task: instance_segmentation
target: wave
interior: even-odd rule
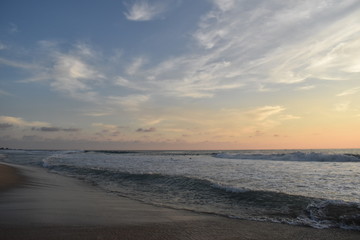
[[[200,212],[216,214],[236,218],[264,221],[270,221],[311,226],[317,228],[337,227],[356,230],[360,230],[360,206],[356,203],[350,203],[342,201],[335,201],[269,191],[257,191],[249,189],[242,189],[222,184],[209,179],[203,179],[179,175],[168,175],[157,173],[137,173],[123,172],[112,169],[80,167],[65,165],[45,165],[49,170],[81,179],[92,183],[106,190],[114,193],[141,201],[157,205]]]
[[[308,153],[304,152],[299,152],[286,153],[264,154],[234,154],[224,153],[214,154],[213,156],[218,158],[235,159],[259,160],[285,161],[292,161],[315,162],[360,162],[360,154],[332,154],[312,152]]]
[[[308,214],[310,220],[314,221],[313,222],[312,227],[323,228],[324,225],[328,227],[338,227],[351,230],[356,230],[360,231],[360,205],[356,203],[350,203],[341,201],[331,200],[326,200],[314,203],[313,203],[308,206],[306,210]]]
[[[134,151],[128,151],[112,150],[86,150],[83,152],[88,153],[98,153],[113,154],[135,154],[140,152]]]
[[[127,150],[86,150],[83,152],[88,153],[93,153],[114,154],[131,154],[146,155],[167,156],[190,156],[209,155],[213,155],[217,153],[219,153],[214,151],[200,150],[192,150],[188,151],[182,150],[172,150],[174,151],[168,150],[137,150],[133,151]]]

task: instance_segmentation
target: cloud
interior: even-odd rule
[[[270,117],[270,116],[278,114],[285,110],[285,108],[281,106],[266,106],[262,107],[256,108],[247,112],[247,115],[253,119],[257,121],[263,121]]]
[[[77,128],[67,128],[51,127],[42,127],[38,128],[34,127],[32,129],[33,131],[50,132],[61,132],[59,131],[68,132],[77,132],[81,130]]]
[[[146,132],[144,133],[151,132],[155,132],[156,130],[157,129],[152,127],[150,128],[139,128],[135,131],[138,132]]]
[[[13,124],[5,123],[0,123],[0,130],[8,129],[13,127],[14,125]]]
[[[33,64],[23,63],[25,62],[14,61],[3,58],[0,57],[0,64],[2,64],[17,68],[23,69],[34,70],[39,69],[39,66]]]
[[[129,66],[126,71],[134,79],[143,79],[137,82],[122,77],[118,77],[118,85],[134,89],[150,91],[156,94],[179,97],[200,98],[212,98],[220,91],[237,89],[252,85],[265,86],[269,83],[284,84],[290,84],[303,82],[308,79],[317,79],[328,80],[332,79],[353,80],[360,76],[357,72],[358,64],[355,57],[360,48],[360,26],[357,22],[360,11],[354,0],[349,0],[338,3],[331,1],[294,1],[290,2],[268,1],[258,1],[254,3],[247,0],[238,5],[229,0],[213,0],[214,8],[202,17],[197,29],[192,35],[199,47],[175,57],[171,57],[144,70],[142,58],[136,59]],[[296,90],[310,90],[314,85],[309,85]],[[271,90],[263,87],[259,91]]]
[[[38,121],[27,121],[22,118],[9,116],[0,116],[0,129],[6,129],[16,127],[25,128],[29,128],[33,131],[46,132],[78,132],[81,130],[78,128],[70,128],[52,127],[50,123]]]
[[[125,96],[118,95],[112,96],[103,95],[102,90],[110,85],[126,87],[132,89],[144,91],[149,89],[143,87],[143,81],[136,82],[128,80],[120,76],[116,77],[117,73],[113,70],[118,68],[118,62],[114,63],[105,59],[100,52],[95,51],[89,44],[81,43],[77,43],[66,47],[55,41],[39,41],[38,57],[36,56],[37,62],[34,64],[21,63],[16,61],[0,58],[0,63],[12,66],[29,72],[33,76],[20,81],[24,83],[30,83],[42,81],[49,84],[52,89],[69,97],[75,99],[82,101],[95,103],[109,110],[105,114],[103,110],[100,114],[94,113],[89,115],[103,116],[108,114],[113,111],[113,107],[123,106],[126,110],[137,110],[140,105],[149,99],[149,95],[133,94]],[[138,58],[125,70],[125,74],[131,74],[136,73],[144,61],[144,58]]]
[[[50,124],[46,122],[34,121],[27,121],[23,119],[18,117],[4,116],[0,116],[0,123],[2,124],[6,124],[14,126],[25,127],[50,127]]]
[[[223,59],[213,59],[212,54],[208,55],[200,55],[193,54],[186,56],[182,56],[166,60],[153,68],[146,70],[142,74],[148,78],[148,83],[155,87],[154,91],[167,95],[178,97],[204,98],[213,97],[218,91],[225,90],[230,90],[243,87],[244,83],[237,78],[228,75],[228,68],[232,63]]]
[[[111,113],[110,112],[102,111],[94,111],[92,112],[87,112],[83,113],[84,116],[99,117],[111,115]]]
[[[306,86],[301,86],[296,88],[296,90],[303,91],[310,90],[316,88],[316,86],[314,85],[304,85]]]
[[[360,54],[360,32],[359,17],[360,11],[357,1],[351,0],[339,2],[329,1],[293,1],[289,2],[269,1],[258,1],[254,4],[250,1],[244,1],[240,4],[233,4],[232,1],[214,1],[214,9],[204,16],[199,24],[199,28],[193,35],[200,47],[207,50],[208,56],[214,59],[224,59],[232,63],[225,68],[228,76],[238,77],[244,81],[255,80],[264,82],[287,83],[297,83],[312,78],[327,80],[353,80],[359,77],[359,65],[355,57]]]
[[[74,86],[70,85],[70,88],[81,89],[82,89],[86,88],[85,84],[80,81],[82,79],[89,79],[97,75],[95,70],[93,70],[81,60],[74,56],[68,55],[62,55],[57,57],[56,62],[54,67],[55,71],[55,75],[60,79],[64,78],[73,80],[73,82]],[[67,86],[64,87],[67,88]]]
[[[266,87],[265,85],[260,83],[257,89],[258,92],[270,92],[275,91],[278,89],[274,89]]]
[[[165,5],[158,2],[152,1],[150,2],[146,0],[137,0],[130,4],[126,4],[127,12],[124,13],[124,14],[128,20],[135,21],[147,21],[152,20],[158,17],[162,13],[166,10],[166,9]]]
[[[358,93],[360,91],[360,87],[354,87],[356,88],[352,88],[344,91],[336,95],[337,96],[339,97],[351,95]]]
[[[14,23],[10,23],[9,26],[10,24],[9,32],[13,34],[16,33],[20,32],[19,31],[19,30],[18,26]]]
[[[101,59],[97,53],[88,45],[83,43],[78,43],[74,44],[66,51],[62,50],[58,42],[52,41],[40,41],[38,52],[43,54],[37,56],[38,62],[33,65],[16,62],[0,58],[0,63],[6,64],[11,66],[29,70],[33,77],[21,81],[24,82],[39,82],[37,81],[49,82],[50,86],[55,90],[73,98],[83,101],[89,101],[93,102],[98,100],[99,96],[95,87],[101,84],[106,77],[99,69],[101,65]]]
[[[234,7],[236,3],[235,0],[214,0],[214,4],[222,11],[224,12],[230,10]]]
[[[0,43],[0,50],[4,50],[7,49],[7,46],[1,42]]]
[[[111,96],[107,97],[107,100],[109,104],[115,105],[119,106],[118,105],[122,106],[125,110],[134,111],[135,111],[139,110],[140,106],[146,102],[150,99],[150,96],[146,95],[134,94],[135,95],[130,95],[122,97],[123,96]]]
[[[13,95],[5,91],[0,89],[0,97],[1,95],[6,96],[11,96]]]
[[[241,113],[247,117],[248,126],[243,128],[244,132],[253,134],[256,131],[266,131],[275,127],[281,124],[286,121],[301,119],[299,116],[295,116],[291,114],[286,114],[282,113],[287,109],[282,106],[264,106],[262,107],[258,107],[248,111]]]
[[[302,117],[292,115],[290,114],[286,115],[281,115],[280,118],[282,120],[292,120],[299,119]]]
[[[55,62],[51,69],[50,68],[51,74],[54,80],[50,85],[57,90],[68,94],[73,97],[78,98],[85,100],[95,100],[96,96],[97,96],[96,92],[92,90],[91,84],[97,83],[105,77],[100,73],[78,56],[71,54],[62,54],[58,53],[55,58]]]
[[[104,129],[110,130],[119,129],[120,127],[116,125],[110,124],[97,123],[93,123],[92,126],[97,127]]]
[[[92,126],[96,127],[101,129],[101,131],[96,133],[96,136],[101,137],[106,137],[107,140],[113,139],[113,137],[117,137],[121,135],[120,129],[123,127],[121,127],[116,125],[110,124],[97,123],[93,123]],[[110,139],[108,138],[109,136],[110,138]]]
[[[136,82],[132,81],[129,80],[121,76],[119,76],[115,78],[114,83],[115,85],[128,88],[137,90],[146,91],[146,87],[145,89],[144,84],[137,84]]]
[[[212,0],[213,8],[202,16],[190,37],[191,42],[187,43],[187,51],[179,55],[167,57],[162,59],[140,54],[141,57],[126,59],[127,54],[126,49],[122,50],[123,54],[116,53],[113,57],[109,56],[105,57],[92,46],[81,42],[69,45],[53,41],[40,41],[32,64],[0,58],[0,63],[30,71],[34,75],[29,81],[42,81],[48,83],[52,89],[66,96],[95,104],[106,111],[87,113],[88,116],[102,116],[113,114],[119,109],[131,111],[137,111],[151,100],[174,98],[212,98],[222,91],[234,91],[242,88],[255,89],[263,92],[281,88],[282,84],[305,83],[309,84],[295,90],[307,90],[313,88],[311,79],[334,80],[354,80],[359,78],[359,64],[355,56],[360,55],[360,40],[359,9],[357,1],[350,0],[338,1],[280,1],[264,0],[252,1]],[[169,8],[159,1],[143,1],[137,0],[126,5],[127,9],[125,15],[129,20],[142,21],[156,19]],[[268,106],[254,109],[247,114],[257,121],[265,121],[272,118],[281,122],[281,115],[285,109],[281,106]],[[350,92],[343,92],[338,94],[344,96]]]
[[[128,66],[127,70],[126,68],[126,73],[129,75],[133,75],[137,72],[138,72],[142,65],[144,64],[145,60],[143,57],[139,57],[135,59],[130,66]]]
[[[341,102],[334,105],[335,109],[335,111],[342,112],[348,111],[350,107],[351,102],[349,101],[345,101],[347,102]]]

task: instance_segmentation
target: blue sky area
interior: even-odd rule
[[[31,0],[3,0],[0,4],[0,146],[16,148],[79,149],[238,149],[271,148],[359,148],[360,136],[360,3],[356,0],[304,0],[300,1],[258,0],[107,0],[103,1],[87,0]]]

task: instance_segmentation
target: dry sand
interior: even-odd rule
[[[0,191],[0,240],[13,239],[32,239],[36,240],[47,239],[94,239],[98,240],[103,239],[194,239],[198,240],[227,239],[290,239],[294,240],[301,239],[337,239],[341,240],[348,239],[360,240],[360,233],[355,231],[349,231],[338,229],[319,229],[281,224],[239,220],[209,215],[152,206],[104,192],[81,181],[46,172],[44,169],[11,165],[0,165],[0,184],[2,191]]]

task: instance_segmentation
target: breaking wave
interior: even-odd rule
[[[268,221],[310,226],[317,228],[322,228],[337,227],[355,230],[360,230],[360,208],[359,204],[355,203],[314,198],[297,195],[292,195],[279,192],[265,191],[257,191],[229,186],[210,180],[178,175],[173,176],[156,173],[140,173],[120,172],[113,169],[92,168],[63,165],[46,166],[50,171],[57,172],[81,179],[89,182],[111,192],[134,199],[152,204],[174,208],[221,215],[234,218],[264,221]]]
[[[293,161],[316,162],[360,162],[360,155],[356,154],[334,154],[324,153],[308,152],[310,153],[302,152],[293,152],[291,153],[285,153],[263,154],[240,154],[222,153],[214,154],[214,157],[220,158],[233,159],[261,160],[284,161]]]

